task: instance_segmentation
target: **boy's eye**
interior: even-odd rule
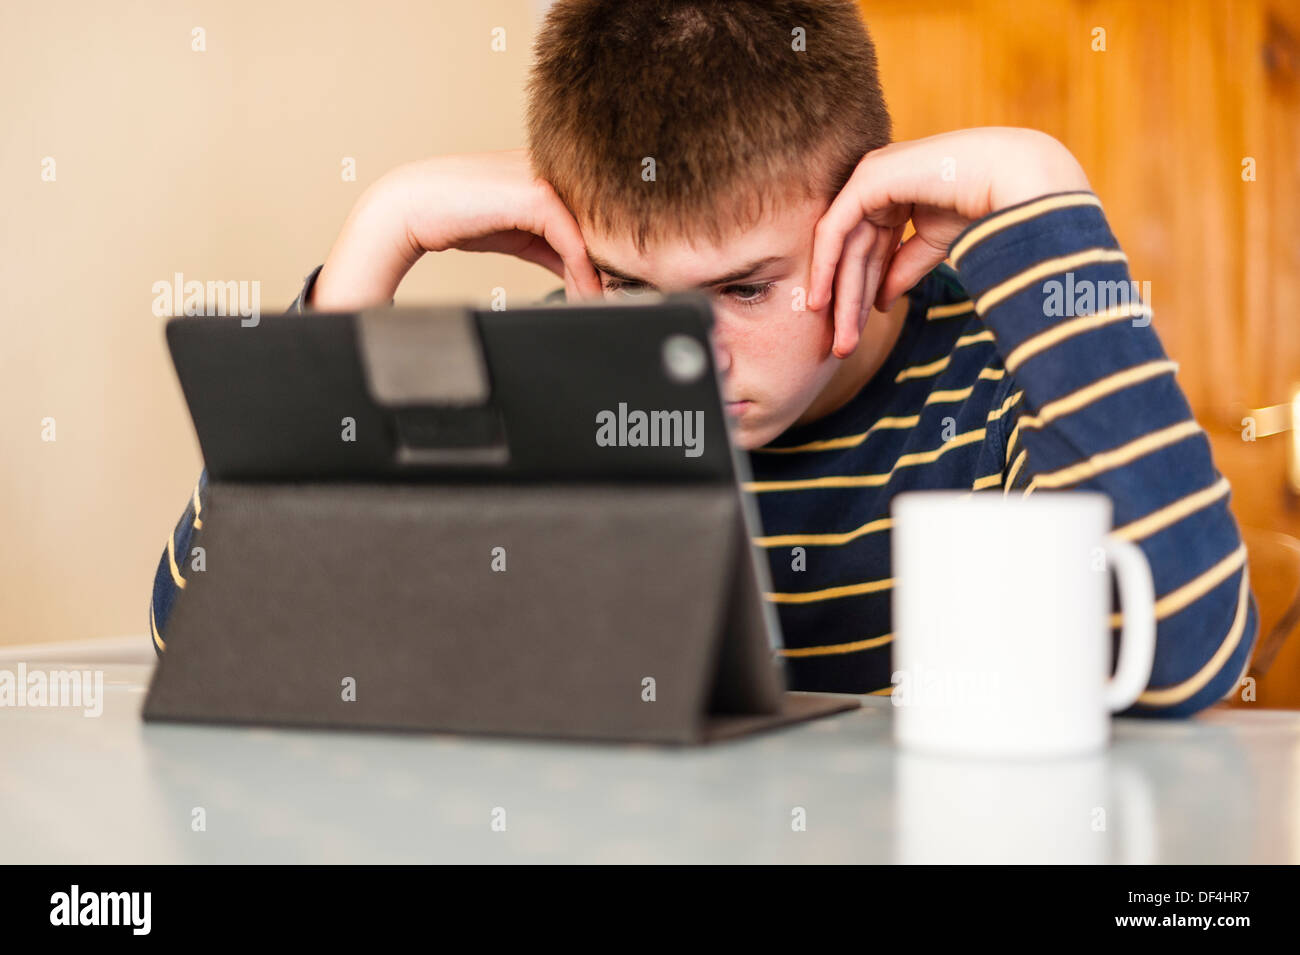
[[[755,305],[763,301],[775,286],[775,282],[727,286],[723,290],[723,294],[740,304],[749,305]]]
[[[609,279],[604,286],[605,291],[618,293],[630,297],[637,297],[649,291],[646,286],[641,284],[627,282],[615,279]]]
[[[776,284],[775,282],[757,283],[732,285],[722,288],[721,294],[735,303],[748,306],[757,305],[766,299]],[[602,288],[608,293],[612,293],[632,298],[655,291],[650,287],[640,283],[635,283],[609,277]]]

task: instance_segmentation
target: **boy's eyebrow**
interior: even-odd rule
[[[727,274],[698,284],[699,289],[737,282],[751,276],[764,268],[783,260],[782,256],[769,256],[750,263]],[[645,280],[624,273],[594,256],[589,255],[589,259],[595,268],[620,281],[647,286],[652,285]]]

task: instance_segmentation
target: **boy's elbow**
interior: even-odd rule
[[[1253,682],[1246,675],[1258,635],[1259,621],[1257,604],[1252,594],[1247,590],[1238,614],[1227,631],[1200,635],[1184,633],[1170,634],[1166,637],[1176,644],[1208,646],[1211,652],[1203,659],[1194,661],[1199,664],[1190,678],[1168,686],[1150,685],[1134,705],[1119,715],[1149,718],[1180,718],[1189,717],[1215,704],[1240,696],[1247,701],[1253,699]]]

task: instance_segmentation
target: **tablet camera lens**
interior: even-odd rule
[[[699,380],[707,369],[707,357],[703,346],[693,337],[683,334],[673,334],[665,340],[662,347],[662,354],[665,371],[670,379],[679,384],[688,384]]]

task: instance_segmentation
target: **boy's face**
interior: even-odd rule
[[[773,210],[757,225],[730,235],[720,244],[669,238],[651,244],[641,253],[630,237],[606,234],[581,227],[590,257],[599,272],[607,300],[631,301],[639,294],[693,290],[705,292],[715,304],[714,350],[736,442],[747,449],[763,446],[805,416],[844,363],[830,355],[833,338],[830,308],[818,311],[797,310],[806,294],[814,228],[829,203],[811,198]]]

